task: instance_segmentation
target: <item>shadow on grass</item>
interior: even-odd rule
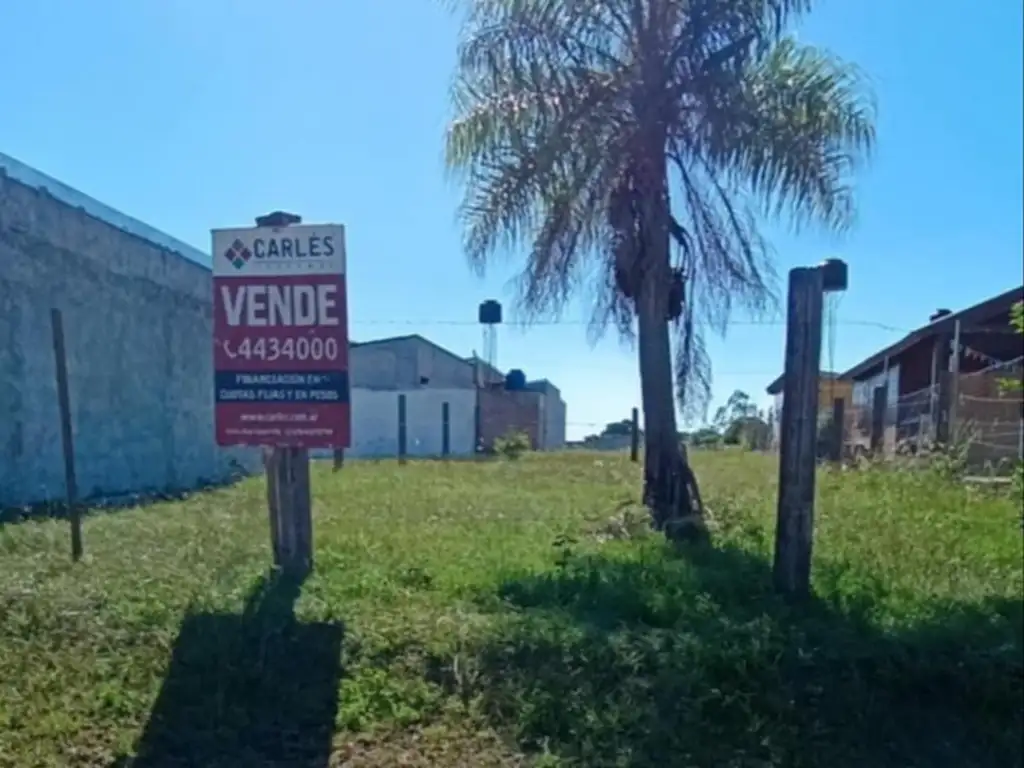
[[[299,624],[292,610],[301,590],[301,581],[275,574],[261,579],[248,598],[243,615],[191,614],[184,620],[175,645],[168,673],[133,758],[122,757],[114,764],[120,768],[159,768],[175,766],[232,767],[295,766],[299,768],[325,768],[329,763],[341,674],[342,626],[329,624]]]
[[[528,750],[547,751],[571,766],[870,766],[877,768],[920,766],[1018,766],[1022,764],[1024,689],[1024,616],[1020,600],[992,599],[976,605],[943,605],[908,629],[889,632],[879,630],[870,613],[885,593],[877,583],[843,584],[844,574],[823,572],[818,591],[835,596],[797,608],[785,605],[766,588],[771,582],[766,562],[737,549],[693,548],[685,555],[650,553],[643,561],[573,555],[552,573],[504,583],[500,597],[516,608],[499,642],[489,641],[478,651],[478,689],[482,706],[499,728],[513,727],[517,741]]]

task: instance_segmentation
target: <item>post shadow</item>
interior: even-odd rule
[[[241,615],[190,613],[182,623],[165,679],[133,758],[122,757],[114,764],[119,768],[168,768],[179,766],[225,767],[229,766],[323,768],[329,765],[341,674],[340,663],[344,629],[338,624],[297,622],[293,611],[303,580],[274,572],[257,581]]]
[[[881,631],[869,619],[881,582],[864,585],[859,603],[813,598],[803,605],[792,605],[773,593],[769,561],[735,548],[684,547],[682,554],[640,562],[596,555],[573,555],[551,571],[509,580],[499,587],[498,596],[514,608],[498,640],[483,639],[477,651],[481,673],[478,689],[483,709],[499,729],[514,723],[516,741],[525,749],[546,750],[581,766],[764,765],[896,768],[957,765],[989,766],[1022,765],[1024,734],[1019,714],[1024,706],[1024,613],[1020,602],[996,597],[981,605],[945,605],[930,619],[900,630]],[[822,567],[819,578],[842,580],[845,574]],[[493,606],[494,594],[481,599]]]

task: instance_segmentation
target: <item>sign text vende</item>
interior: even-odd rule
[[[221,298],[228,326],[336,326],[342,324],[337,312],[338,285],[328,283],[319,285],[300,284],[296,285],[264,284],[220,285]]]

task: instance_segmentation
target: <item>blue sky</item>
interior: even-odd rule
[[[511,265],[502,265],[482,282],[467,269],[453,212],[459,193],[443,176],[442,150],[456,35],[455,23],[436,0],[290,0],[149,0],[40,0],[6,5],[4,45],[0,47],[0,150],[180,239],[207,250],[210,228],[249,224],[256,215],[278,207],[302,214],[307,222],[344,222],[348,228],[351,335],[358,340],[416,332],[463,354],[482,347],[475,306],[484,298],[506,298]],[[955,1],[831,0],[799,29],[800,37],[857,62],[873,80],[880,106],[878,153],[860,180],[860,224],[842,240],[772,231],[779,273],[838,254],[850,264],[850,289],[840,302],[834,342],[823,350],[823,367],[845,368],[919,324],[937,307],[961,308],[1022,281],[1022,9],[1015,0]],[[498,363],[557,383],[568,404],[569,435],[580,436],[596,424],[624,417],[640,399],[635,356],[612,337],[593,348],[586,341],[583,306],[572,306],[561,324],[500,329]],[[783,342],[782,324],[754,325],[740,315],[726,338],[711,342],[718,399],[741,387],[764,401],[763,387],[780,372]]]

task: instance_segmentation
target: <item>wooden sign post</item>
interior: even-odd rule
[[[350,442],[350,412],[344,230],[340,225],[301,225],[301,217],[278,211],[256,219],[256,228],[213,230],[214,288],[214,352],[216,396],[216,428],[218,445],[262,446],[264,453],[270,533],[275,566],[302,576],[313,567],[309,447],[344,449]]]
[[[792,269],[789,276],[783,398],[780,424],[780,461],[776,533],[773,576],[776,590],[789,597],[798,599],[809,595],[817,454],[818,404],[824,292],[845,290],[847,286],[847,267],[843,261],[831,260],[818,267]]]

